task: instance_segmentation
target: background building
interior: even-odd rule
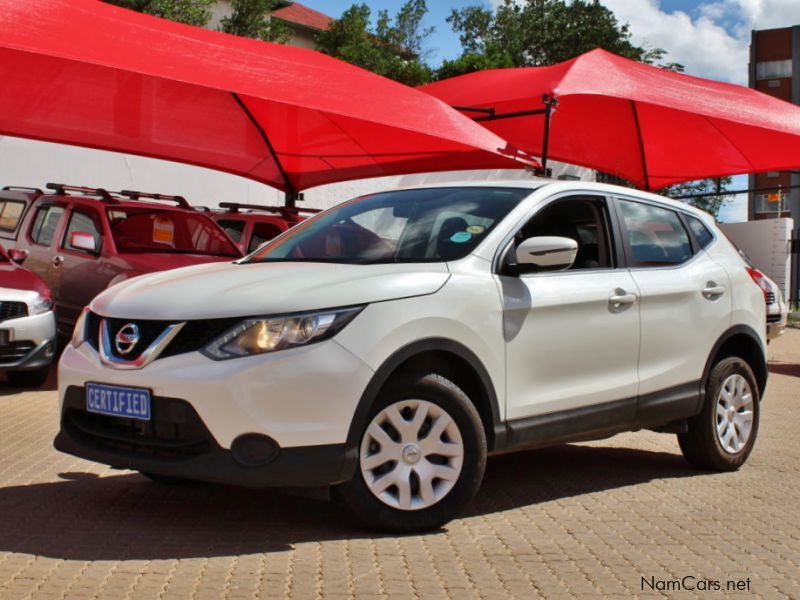
[[[752,32],[750,51],[749,79],[750,87],[789,102],[800,105],[800,25],[792,27],[757,31]],[[750,195],[748,206],[748,220],[784,217],[792,217],[796,223],[800,222],[800,188],[779,194],[755,193]],[[749,176],[749,188],[766,188],[778,186],[800,185],[800,172],[771,172]]]
[[[278,7],[272,11],[270,18],[282,22],[289,30],[288,45],[315,49],[315,36],[321,31],[329,29],[330,16],[297,2],[287,0],[279,3]],[[231,15],[232,11],[230,0],[217,0],[211,7],[212,17],[208,25],[209,29],[219,29],[222,19]]]

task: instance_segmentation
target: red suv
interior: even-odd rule
[[[12,240],[6,243],[10,253],[25,259],[25,266],[43,278],[52,291],[55,302],[59,333],[69,335],[81,311],[99,292],[120,281],[143,274],[206,262],[232,260],[241,257],[242,253],[216,223],[206,215],[193,210],[183,197],[129,191],[111,192],[101,189],[48,183],[49,194],[33,189],[10,188],[0,191],[0,236]]]
[[[276,237],[288,229],[301,222],[310,216],[321,211],[317,209],[258,205],[227,202],[223,202],[218,205],[226,212],[209,212],[210,216],[218,223],[245,254],[251,253],[264,243]]]

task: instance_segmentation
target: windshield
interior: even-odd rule
[[[115,207],[107,209],[111,231],[118,253],[178,253],[236,257],[241,255],[234,245],[218,226],[205,216],[188,211],[156,209],[145,207]]]
[[[248,260],[253,262],[284,261],[331,262],[360,264],[411,262],[440,262],[460,259],[470,253],[486,236],[520,201],[531,193],[531,189],[475,187],[457,188],[453,187],[387,192],[357,199],[305,221],[252,255]]]

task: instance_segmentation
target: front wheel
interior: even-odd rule
[[[457,515],[462,508],[472,500],[480,485],[485,468],[487,451],[485,433],[476,408],[465,394],[450,381],[438,375],[403,376],[381,392],[369,416],[367,424],[360,437],[359,464],[355,476],[349,481],[334,488],[333,493],[355,517],[374,528],[396,532],[429,530],[439,528]]]
[[[728,357],[717,363],[711,371],[706,386],[705,403],[701,414],[689,420],[688,432],[678,434],[679,443],[684,456],[691,464],[700,468],[724,471],[735,471],[746,461],[754,445],[758,430],[760,410],[759,390],[752,371],[745,361],[737,357]]]

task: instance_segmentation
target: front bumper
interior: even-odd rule
[[[348,478],[352,469],[346,468],[344,444],[288,448],[275,448],[262,464],[242,464],[241,455],[219,446],[188,403],[170,398],[153,398],[153,415],[158,421],[144,426],[131,420],[90,414],[84,411],[84,389],[72,386],[66,390],[60,430],[53,444],[59,451],[113,467],[180,478],[255,488],[274,486],[311,486],[337,483]]]
[[[55,317],[51,311],[43,314],[18,318],[0,322],[0,329],[9,330],[9,346],[0,346],[0,370],[34,370],[46,367],[53,361],[56,348]]]
[[[96,351],[87,343],[64,350],[59,366],[59,385],[61,400],[61,429],[54,443],[58,450],[115,467],[178,477],[256,487],[276,485],[312,485],[334,483],[347,479],[353,468],[345,459],[345,443],[357,404],[373,373],[365,363],[332,340],[313,345],[254,357],[215,362],[196,351],[158,360],[139,370],[119,370],[102,365]],[[131,429],[127,419],[108,417],[97,423],[85,409],[83,388],[86,382],[147,388],[151,391],[153,422],[150,432]],[[237,459],[236,442],[248,434],[268,438],[278,450],[267,464],[247,466]]]
[[[774,315],[767,315],[767,340],[772,340],[777,338],[784,334],[787,324],[788,318],[786,314],[776,314]]]

